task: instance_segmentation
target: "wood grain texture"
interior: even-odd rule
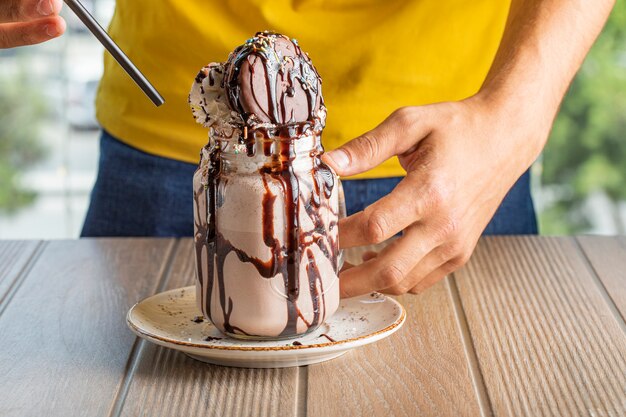
[[[135,338],[125,325],[125,314],[132,304],[154,291],[163,273],[173,241],[161,239],[95,239],[76,241],[56,241],[48,243],[0,318],[0,371],[0,416],[105,416],[120,382]]]
[[[587,236],[582,236],[577,238],[578,241],[592,267],[606,290],[610,298],[609,302],[614,303],[621,316],[622,320],[626,319],[626,238]]]
[[[274,369],[247,369],[220,367],[196,361],[177,351],[142,342],[142,346],[133,378],[121,412],[122,416],[165,416],[169,417],[220,416],[291,416],[295,414],[298,386],[298,368]],[[194,284],[194,273],[193,248],[191,239],[185,239],[180,242],[165,289],[171,289]]]
[[[483,376],[495,415],[500,416],[623,416],[626,412],[626,338],[618,321],[607,304],[592,272],[573,238],[517,237],[482,238],[470,262],[455,277]]]
[[[408,295],[398,298],[408,311],[407,321],[402,329],[392,336],[374,344],[358,349],[330,362],[310,366],[308,370],[308,386],[307,409],[309,416],[335,415],[340,416],[481,416],[481,402],[475,386],[459,321],[450,289],[450,282],[446,279],[419,296]],[[361,253],[372,248],[349,251],[346,259],[352,263],[359,263]]]
[[[0,311],[7,295],[16,284],[15,281],[19,278],[28,262],[35,252],[37,247],[42,243],[38,241],[0,241]]]
[[[50,242],[38,247],[36,242],[0,242],[0,296],[11,294],[0,310],[0,416],[118,416],[193,416],[388,415],[409,416],[420,415],[573,416],[626,416],[626,327],[623,321],[625,306],[626,238],[586,238],[503,237],[482,239],[469,265],[420,296],[399,297],[409,314],[405,327],[390,338],[349,353],[333,361],[304,368],[256,370],[217,367],[197,362],[175,351],[137,341],[125,325],[125,312],[133,303],[158,290],[193,284],[194,268],[191,240],[139,239],[102,239]],[[358,264],[363,250],[347,250],[346,260]]]

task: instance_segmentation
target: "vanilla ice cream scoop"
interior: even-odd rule
[[[222,134],[243,125],[243,120],[239,114],[230,108],[223,84],[224,72],[224,65],[221,63],[211,63],[201,69],[193,82],[189,97],[189,102],[193,115],[197,122],[208,128],[213,128],[217,130]]]

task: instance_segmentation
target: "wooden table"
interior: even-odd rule
[[[156,292],[193,283],[192,245],[190,239],[116,239],[38,242],[0,242],[0,416],[306,416],[515,416],[625,416],[626,408],[626,239],[597,237],[561,238],[531,237],[483,238],[469,264],[422,295],[398,297],[408,310],[406,326],[390,338],[317,366],[282,369],[240,369],[219,367],[197,362],[182,354],[137,339],[125,326],[125,311],[138,300]],[[349,257],[359,259],[356,250]]]

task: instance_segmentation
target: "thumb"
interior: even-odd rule
[[[425,106],[421,107],[404,107],[395,111],[374,129],[350,141],[339,148],[325,153],[322,158],[341,176],[349,176],[364,172],[375,167],[390,158],[408,151],[431,132],[427,122]]]

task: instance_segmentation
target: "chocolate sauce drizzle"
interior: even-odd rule
[[[224,266],[227,255],[234,252],[241,262],[251,263],[262,277],[270,279],[281,273],[287,301],[287,324],[278,337],[285,337],[297,334],[297,327],[299,318],[310,330],[324,322],[326,311],[322,278],[310,246],[316,245],[337,271],[338,244],[328,234],[336,225],[335,220],[326,225],[320,213],[322,202],[330,199],[335,184],[333,175],[328,166],[322,162],[317,152],[311,154],[313,161],[310,181],[295,172],[292,163],[296,156],[293,141],[279,140],[274,143],[279,147],[279,152],[272,155],[272,160],[258,170],[265,188],[262,200],[262,236],[264,244],[270,249],[271,257],[266,260],[257,258],[236,247],[216,229],[216,214],[220,197],[218,191],[221,178],[221,159],[219,146],[215,146],[210,153],[207,172],[208,180],[205,197],[208,204],[206,225],[196,221],[196,253],[198,271],[203,271],[201,263],[202,255],[206,248],[208,281],[202,287],[202,304],[205,312],[210,312],[214,277],[218,282],[219,300],[224,319],[224,328],[227,333],[254,336],[244,330],[231,324],[230,319],[234,306],[232,299],[226,296]],[[269,181],[280,184],[285,212],[286,239],[282,246],[276,236],[274,224],[276,195],[270,190]],[[303,253],[306,258],[305,266],[314,315],[310,321],[305,318],[298,307],[298,299],[300,295],[300,266]],[[301,205],[315,226],[312,231],[302,232],[299,222]],[[202,194],[194,192],[195,205],[200,210]],[[307,202],[301,201],[301,190],[310,196]]]
[[[202,289],[201,305],[205,306],[211,298],[213,286],[214,266],[217,238],[215,224],[217,182],[221,168],[221,160],[218,146],[216,144],[208,150],[208,160],[205,165],[201,163],[194,175],[194,179],[198,176],[203,179],[208,177],[208,184],[204,184],[201,180],[194,188],[194,240],[196,255],[196,265],[197,277],[200,281]],[[207,265],[206,274],[204,270],[203,257],[206,256]],[[209,282],[202,282],[205,276]]]

